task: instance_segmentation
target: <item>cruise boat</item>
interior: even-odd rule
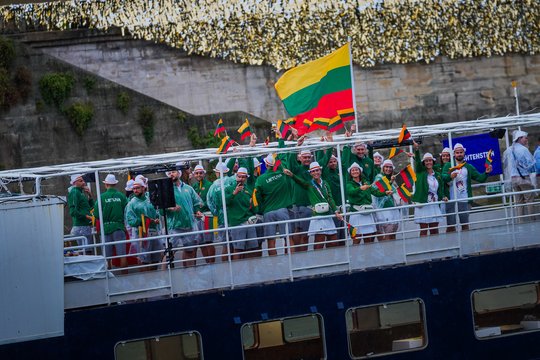
[[[445,232],[446,222],[440,222],[440,234],[421,237],[413,215],[414,204],[401,204],[402,217],[395,240],[353,245],[347,230],[345,245],[314,251],[312,239],[307,252],[291,252],[288,229],[277,242],[278,256],[269,256],[263,244],[262,256],[233,261],[230,254],[219,252],[209,264],[199,251],[196,266],[183,266],[180,249],[154,270],[132,261],[124,274],[117,268],[107,266],[101,232],[95,234],[95,243],[75,246],[74,238],[65,234],[70,225],[64,223],[68,179],[71,174],[91,174],[97,180],[92,184],[97,199],[102,189],[100,182],[110,172],[123,179],[128,174],[145,174],[152,180],[181,160],[194,164],[240,157],[261,157],[274,153],[335,147],[340,163],[343,147],[361,141],[380,148],[394,146],[401,129],[335,135],[331,141],[309,138],[299,147],[279,148],[277,143],[240,146],[226,154],[216,156],[216,148],[33,168],[0,171],[0,254],[1,284],[0,359],[291,359],[360,359],[376,357],[392,359],[540,359],[540,239],[540,208],[537,189],[532,212],[522,212],[514,198],[521,193],[504,186],[509,180],[502,175],[489,177],[490,183],[475,184],[469,231]],[[446,140],[450,147],[462,136],[490,134],[505,148],[511,143],[511,131],[518,128],[538,133],[540,113],[408,128],[416,142]],[[224,230],[224,242],[211,244],[219,250],[233,241]],[[501,158],[498,148],[493,157]],[[455,204],[448,200],[447,209]]]

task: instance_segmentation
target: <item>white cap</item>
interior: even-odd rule
[[[452,152],[450,148],[449,147],[445,147],[441,152],[441,154],[443,153],[447,153],[452,154]]]
[[[465,151],[466,151],[466,147],[465,149],[461,143],[456,143],[453,148],[454,152],[457,149],[461,148],[462,149]]]
[[[387,159],[388,160],[386,160],[382,163],[381,167],[388,166],[388,165],[392,167],[394,169],[395,167],[392,161]]]
[[[339,160],[338,159],[335,155],[334,155],[332,154],[330,158],[331,159]]]
[[[147,181],[148,183],[148,178],[147,178],[142,175],[138,175],[135,177],[135,181],[139,180],[143,182],[145,187],[146,187]]]
[[[422,162],[426,160],[426,159],[430,159],[434,161],[435,161],[435,160],[431,153],[428,152],[424,154],[422,160]]]
[[[117,184],[118,182],[114,174],[108,174],[103,182],[104,184],[113,185]]]
[[[528,135],[528,133],[520,130],[517,130],[513,132],[513,142],[516,142],[519,138],[523,137],[527,137]]]
[[[272,154],[270,154],[264,158],[264,161],[267,166],[274,166],[275,162],[275,160]]]
[[[135,180],[131,179],[126,182],[125,192],[126,191],[132,191],[133,186],[134,182],[134,181]]]
[[[249,176],[247,169],[244,167],[240,167],[239,169],[238,167],[237,174],[245,174],[248,178]]]
[[[314,161],[316,162],[311,162],[309,168],[309,170],[310,172],[316,169],[320,169],[321,168],[318,162]]]
[[[383,159],[384,161],[384,156],[382,156],[379,152],[375,152],[373,155],[373,157],[379,157]]]
[[[253,164],[254,168],[261,166],[261,162],[256,158],[253,158]]]
[[[353,168],[358,168],[361,172],[363,171],[362,167],[357,163],[355,162],[354,161],[348,169],[348,173],[350,173]]]
[[[301,150],[300,155],[300,156],[307,155],[311,156],[312,155],[310,150]]]
[[[194,171],[195,172],[199,171],[203,171],[205,174],[206,172],[203,166],[199,164],[195,166]]]
[[[133,189],[133,186],[137,185],[142,187],[145,188],[147,187],[143,180],[139,179],[135,179],[132,186]]]
[[[229,169],[226,164],[222,162],[218,162],[215,167],[214,170],[216,173],[222,173],[224,174],[229,172]]]
[[[70,180],[70,184],[73,185],[74,185],[74,184],[77,179],[82,177],[84,175],[82,174],[73,174],[75,175],[71,175]]]

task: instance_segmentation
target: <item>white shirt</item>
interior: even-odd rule
[[[454,187],[453,183],[450,187],[450,195],[451,199],[466,199],[468,196],[467,190],[468,184],[468,171],[465,166],[460,169],[454,171],[453,173],[457,173],[457,175],[454,180],[455,180],[455,188],[457,191],[457,196],[454,195]]]

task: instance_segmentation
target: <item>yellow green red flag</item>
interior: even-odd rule
[[[317,119],[327,119],[328,122],[338,116],[344,121],[354,120],[354,112],[351,71],[351,61],[349,53],[349,43],[324,57],[288,70],[275,84],[275,88],[287,111],[290,115],[296,117],[295,127],[300,135],[317,128],[306,127],[304,120],[308,120],[315,124]]]

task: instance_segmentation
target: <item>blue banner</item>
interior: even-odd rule
[[[492,160],[493,159],[492,165],[493,169],[490,175],[497,175],[502,174],[502,169],[501,156],[498,138],[491,137],[489,134],[479,134],[481,135],[476,135],[452,138],[452,144],[461,143],[466,150],[465,153],[465,161],[475,167],[479,172],[483,173],[485,170],[485,162],[489,149],[493,150]],[[443,147],[449,147],[447,139],[443,141]]]

